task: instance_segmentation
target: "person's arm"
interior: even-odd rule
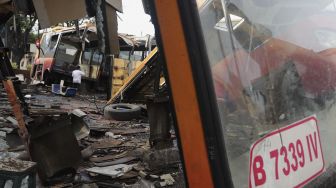
[[[82,71],[80,71],[80,74],[83,76],[86,74]]]

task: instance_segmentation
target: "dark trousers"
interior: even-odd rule
[[[77,92],[80,88],[80,84],[78,83],[73,83],[73,87],[77,89]]]

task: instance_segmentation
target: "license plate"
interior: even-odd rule
[[[301,187],[319,175],[324,171],[324,161],[320,139],[320,136],[316,116],[311,116],[302,120],[282,128],[273,131],[257,141],[251,146],[250,154],[249,185],[250,188],[258,187],[270,187],[274,188],[279,187]]]

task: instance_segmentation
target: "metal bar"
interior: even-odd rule
[[[20,103],[17,99],[17,96],[14,87],[13,82],[10,80],[3,80],[2,82],[7,93],[9,102],[12,107],[13,111],[15,117],[18,122],[18,126],[19,130],[18,131],[19,135],[25,144],[26,142],[27,144],[28,136],[28,131],[26,127]]]
[[[181,19],[181,13],[179,10],[178,0],[156,0],[154,2],[156,17],[159,24],[159,34],[163,44],[164,44],[163,51],[168,72],[169,81],[172,93],[177,121],[179,137],[180,138],[183,151],[183,155],[187,178],[189,187],[214,187],[206,145],[205,134],[203,128],[199,105],[196,93],[196,88],[193,76],[193,72],[191,68],[189,55]]]

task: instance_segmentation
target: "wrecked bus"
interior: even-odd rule
[[[68,84],[72,82],[71,74],[74,69],[79,65],[84,73],[83,82],[89,86],[88,89],[98,89],[93,87],[97,81],[101,81],[109,75],[109,72],[103,64],[104,55],[99,48],[96,27],[91,24],[91,26],[83,26],[78,29],[74,27],[70,28],[58,27],[52,28],[50,31],[43,34],[40,41],[37,41],[38,51],[31,72],[31,77],[36,81],[43,81],[47,84],[58,83],[63,80]],[[118,39],[119,39],[120,53],[114,58],[113,75],[114,94],[123,84],[123,80],[126,79],[147,55],[151,49],[155,47],[155,41],[152,36],[137,37],[123,34],[119,34]],[[149,41],[152,45],[148,45]]]
[[[71,75],[71,71],[74,70],[75,66],[81,64],[80,60],[82,44],[83,43],[78,36],[75,28],[69,28],[57,27],[48,32],[43,34],[40,41],[37,42],[38,51],[31,72],[31,77],[35,80],[44,81],[49,84],[53,82],[56,83],[66,75]],[[98,74],[86,74],[85,79],[88,78],[96,79]],[[87,34],[91,35],[90,40],[97,40],[97,36],[95,39],[92,38],[92,27],[87,29]],[[84,28],[81,28],[82,35],[84,31]],[[75,40],[77,39],[77,41],[72,41],[71,36]],[[97,71],[96,65],[93,69]],[[87,50],[90,46],[86,46]],[[99,60],[95,65],[99,64]]]

